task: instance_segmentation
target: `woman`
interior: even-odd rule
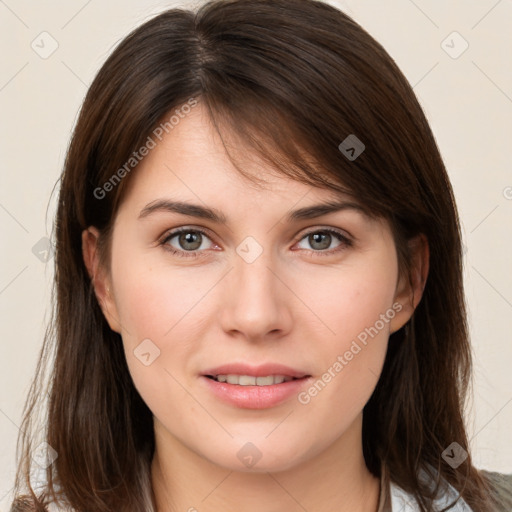
[[[408,82],[384,49],[350,18],[331,6],[311,0],[212,1],[195,12],[172,9],[148,21],[123,40],[101,69],[88,91],[71,141],[62,178],[56,222],[56,308],[29,400],[22,431],[34,433],[45,363],[52,363],[45,442],[23,435],[15,510],[136,511],[298,510],[377,511],[419,510],[494,511],[501,507],[495,495],[498,485],[473,466],[462,414],[471,368],[462,279],[460,231],[453,193],[431,130]]]

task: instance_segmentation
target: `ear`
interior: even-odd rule
[[[390,322],[390,333],[396,332],[407,323],[412,316],[422,297],[429,271],[429,247],[427,237],[423,234],[419,234],[408,242],[411,257],[410,262],[410,276],[403,273],[400,275],[395,294],[395,303],[401,304],[401,308]]]
[[[121,325],[118,319],[117,307],[114,299],[109,275],[100,264],[98,246],[99,232],[97,228],[92,226],[82,232],[82,250],[84,262],[92,282],[97,299],[105,317],[111,329],[116,332],[121,333]]]

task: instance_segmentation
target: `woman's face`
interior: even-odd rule
[[[360,431],[361,413],[381,374],[390,332],[396,331],[410,318],[409,289],[399,277],[396,251],[388,223],[366,217],[349,198],[344,198],[324,189],[317,189],[271,172],[254,158],[243,165],[266,181],[266,188],[259,188],[236,172],[200,103],[144,158],[136,170],[116,218],[113,232],[110,274],[95,280],[97,294],[111,328],[122,335],[127,362],[136,388],[153,413],[157,438],[179,443],[217,465],[236,470],[271,471],[284,470],[312,458],[355,429]],[[345,203],[345,207],[320,215],[310,208],[332,201]],[[204,376],[215,374],[248,375],[228,378],[233,383],[221,383]],[[287,382],[268,385],[272,380],[250,378],[284,375]],[[188,204],[188,214],[176,212],[171,203]],[[243,368],[217,369],[225,365],[247,365]],[[282,365],[287,368],[260,368],[264,365]],[[302,378],[288,382],[290,375]]]

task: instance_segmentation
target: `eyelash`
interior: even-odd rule
[[[168,244],[169,240],[182,233],[199,233],[205,237],[210,238],[207,232],[198,228],[193,228],[183,227],[172,231],[165,236],[160,243],[164,249],[179,257],[190,258],[195,258],[202,257],[201,253],[205,251],[181,251],[173,248]],[[336,253],[340,252],[353,245],[353,242],[346,236],[340,232],[331,228],[325,228],[321,229],[313,230],[304,234],[298,241],[299,242],[311,234],[320,233],[328,233],[333,235],[341,242],[341,245],[334,249],[328,250],[322,250],[318,251],[310,250],[313,255],[320,257],[331,256]]]

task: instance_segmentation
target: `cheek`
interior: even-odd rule
[[[333,432],[343,430],[360,412],[371,395],[380,375],[386,354],[391,320],[396,315],[396,308],[393,307],[396,281],[393,270],[394,260],[388,262],[363,265],[359,268],[353,267],[340,272],[338,277],[327,282],[317,281],[317,287],[309,287],[308,304],[314,304],[314,312],[328,329],[323,328],[321,339],[316,344],[316,356],[320,371],[312,385],[299,399],[300,403],[317,411],[325,411],[324,424],[331,427]]]
[[[394,261],[385,262],[377,259],[361,264],[339,269],[335,275],[331,272],[324,275],[320,273],[312,274],[310,278],[306,280],[301,276],[296,282],[294,288],[304,298],[312,313],[315,321],[310,323],[316,325],[321,321],[324,342],[320,345],[327,347],[329,351],[336,350],[342,350],[367,329],[375,325],[382,315],[389,311],[389,316],[394,315],[393,305],[396,283],[396,276],[393,270]],[[390,326],[387,321],[383,327],[380,321],[377,327],[388,335]]]
[[[206,282],[195,272],[191,280],[192,271],[184,269],[176,269],[161,263],[153,264],[142,254],[142,256],[123,259],[112,272],[115,285],[117,311],[124,330],[123,336],[133,343],[139,342],[143,339],[148,338],[163,341],[173,336],[173,331],[179,330],[181,324],[190,322],[190,316],[202,295],[208,290],[208,279],[205,275]]]
[[[112,269],[118,317],[122,325],[122,337],[127,362],[134,384],[152,411],[158,410],[165,404],[166,409],[184,410],[190,400],[180,383],[186,387],[190,384],[188,380],[194,355],[199,350],[203,336],[205,312],[203,306],[207,301],[201,301],[219,277],[198,269],[176,268],[161,262],[151,262],[149,257],[141,255],[117,259]]]
[[[178,275],[153,268],[142,261],[138,263],[126,260],[117,270],[116,303],[120,320],[123,326],[122,340],[129,371],[136,388],[149,408],[157,417],[161,415],[168,418],[191,414],[194,406],[184,389],[188,384],[182,377],[194,347],[190,344],[190,337],[183,336],[184,327],[193,324],[193,302],[197,302],[194,291],[189,287],[184,286]],[[188,336],[194,336],[193,329],[188,329]]]
[[[339,291],[338,297],[340,297],[337,305],[333,300],[328,311],[331,318],[333,318],[334,330],[339,333],[341,339],[345,341],[365,337],[359,335],[376,324],[380,317],[392,308],[394,293],[393,284],[387,279],[363,280],[355,277],[345,281],[343,289]],[[383,330],[386,336],[389,332],[389,323],[385,322],[384,326],[378,324],[379,331]]]

